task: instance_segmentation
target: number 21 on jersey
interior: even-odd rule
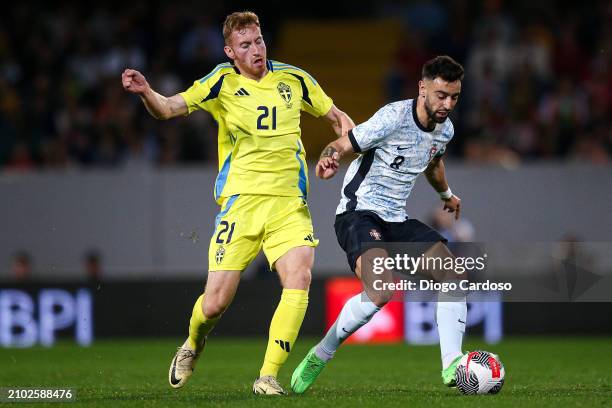
[[[270,109],[266,106],[260,106],[256,109],[261,112],[262,112],[259,116],[257,120],[257,130],[266,130],[270,129],[275,130],[276,128],[276,113],[277,111],[275,106]],[[271,119],[268,119],[270,115],[271,110]]]

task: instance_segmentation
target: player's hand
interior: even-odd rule
[[[139,71],[131,69],[126,69],[122,74],[122,84],[124,89],[130,92],[137,94],[141,94],[150,88],[148,83],[145,78]]]
[[[316,167],[316,176],[322,179],[329,179],[333,177],[337,173],[339,166],[339,162],[338,160],[339,156],[336,151],[331,157],[324,157],[319,160]]]
[[[455,195],[452,196],[452,197],[447,200],[444,200],[444,205],[443,209],[444,211],[448,211],[450,213],[455,213],[455,219],[458,220],[460,216],[461,206],[461,202],[460,198]]]

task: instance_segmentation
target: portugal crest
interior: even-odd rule
[[[277,86],[277,91],[278,89],[279,94],[286,104],[289,105],[291,101],[292,97],[292,92],[290,86],[282,82],[279,82]]]
[[[371,237],[373,237],[376,241],[380,241],[382,237],[382,234],[375,229],[371,229],[369,233]]]
[[[436,145],[434,144],[431,148],[429,152],[429,161],[431,161],[435,156],[438,151],[438,149]]]

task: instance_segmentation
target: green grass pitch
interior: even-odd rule
[[[439,375],[439,350],[437,346],[418,347],[401,344],[373,346],[344,346],[325,370],[313,388],[305,394],[280,397],[259,397],[251,394],[251,386],[257,374],[265,348],[265,341],[261,339],[234,339],[212,336],[196,371],[189,384],[181,390],[171,390],[167,382],[167,371],[175,349],[183,340],[136,340],[98,341],[90,348],[80,348],[68,343],[60,343],[52,348],[16,349],[0,349],[0,387],[72,387],[76,389],[78,400],[74,403],[20,404],[16,406],[107,406],[112,407],[219,406],[262,407],[275,406],[298,407],[330,406],[337,407],[467,407],[597,407],[612,406],[612,340],[608,338],[530,338],[512,337],[494,346],[467,340],[464,350],[483,349],[498,353],[506,367],[506,383],[500,394],[489,396],[462,396],[456,390],[443,387]],[[281,383],[288,388],[291,372],[314,342],[314,338],[300,338],[280,376]]]

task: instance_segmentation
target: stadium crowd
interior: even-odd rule
[[[215,124],[207,114],[165,122],[152,122],[138,100],[126,95],[119,84],[120,73],[128,66],[141,70],[162,94],[172,94],[186,87],[192,79],[200,77],[225,59],[220,24],[227,9],[207,4],[206,9],[194,13],[193,4],[160,3],[153,7],[143,0],[121,5],[120,9],[104,3],[56,6],[20,3],[11,6],[0,18],[0,170],[25,171],[41,168],[166,166],[181,163],[216,162]],[[500,0],[473,2],[457,0],[447,4],[440,1],[418,1],[409,5],[388,0],[357,9],[379,17],[400,16],[405,26],[400,49],[387,81],[389,101],[414,96],[414,84],[424,61],[437,54],[447,53],[464,64],[467,74],[455,124],[457,137],[449,153],[468,162],[512,164],[541,158],[607,163],[612,153],[612,3],[603,1],[580,4],[565,1],[553,8],[546,2],[519,1],[505,4]],[[267,29],[275,31],[273,16],[266,17]],[[283,16],[274,16],[279,24]]]

